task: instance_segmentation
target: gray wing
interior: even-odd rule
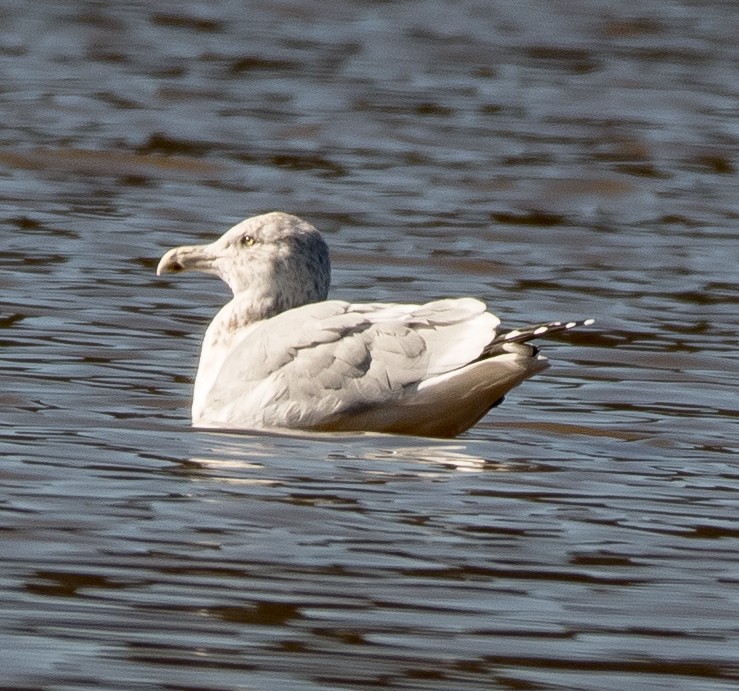
[[[342,418],[399,402],[427,378],[463,366],[477,358],[494,335],[499,321],[478,301],[465,298],[458,300],[443,300],[422,306],[385,304],[353,305],[338,301],[318,303],[294,309],[249,327],[226,358],[206,401],[207,418],[212,422],[241,427],[263,427],[316,428],[330,426]]]

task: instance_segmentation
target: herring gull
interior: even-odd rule
[[[590,323],[594,320],[552,322],[511,330],[500,329],[500,320],[479,300],[468,297],[438,300],[425,304],[353,303],[327,299],[330,280],[329,250],[319,231],[301,218],[282,212],[273,212],[243,220],[210,245],[174,247],[161,258],[156,275],[192,270],[213,274],[227,283],[234,296],[216,315],[205,332],[193,393],[192,420],[194,426],[250,429],[274,428],[322,431],[370,431],[453,438],[476,423],[514,387],[549,365],[528,340]]]

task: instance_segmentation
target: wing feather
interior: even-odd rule
[[[341,424],[341,420],[363,415],[409,398],[424,381],[462,367],[479,358],[485,347],[494,337],[499,322],[478,300],[464,299],[442,300],[422,305],[367,304],[355,305],[339,301],[326,301],[297,308],[245,328],[243,333],[235,338],[206,397],[203,423],[243,427],[327,428]]]

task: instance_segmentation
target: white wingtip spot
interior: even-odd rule
[[[513,330],[504,335],[504,340],[507,340],[518,336],[522,333],[518,330]]]
[[[565,328],[568,329],[575,327],[577,324],[577,322],[571,321],[572,322],[568,322],[565,324]]]
[[[547,332],[550,328],[547,326],[540,326],[533,331],[533,335],[540,335]]]
[[[583,325],[587,326],[592,324],[596,321],[595,320],[594,318],[589,318],[583,321]]]

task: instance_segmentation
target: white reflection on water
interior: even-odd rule
[[[294,453],[301,454],[300,443],[307,447],[331,444],[341,449],[327,452],[327,459],[337,460],[344,458],[380,462],[367,467],[367,473],[396,473],[400,470],[407,472],[413,468],[420,475],[427,475],[435,465],[464,472],[503,471],[520,468],[520,464],[511,465],[500,462],[491,461],[471,451],[472,443],[434,443],[416,444],[417,438],[409,439],[392,435],[288,434],[284,436],[294,443],[286,446]],[[277,447],[284,454],[287,450],[280,442],[279,434],[266,442],[250,435],[241,435],[244,441],[231,443],[219,443],[212,446],[212,456],[201,454],[191,458],[190,462],[213,470],[242,472],[252,470],[264,473],[274,459]],[[268,483],[272,480],[264,479],[226,478],[229,482],[250,483]]]

